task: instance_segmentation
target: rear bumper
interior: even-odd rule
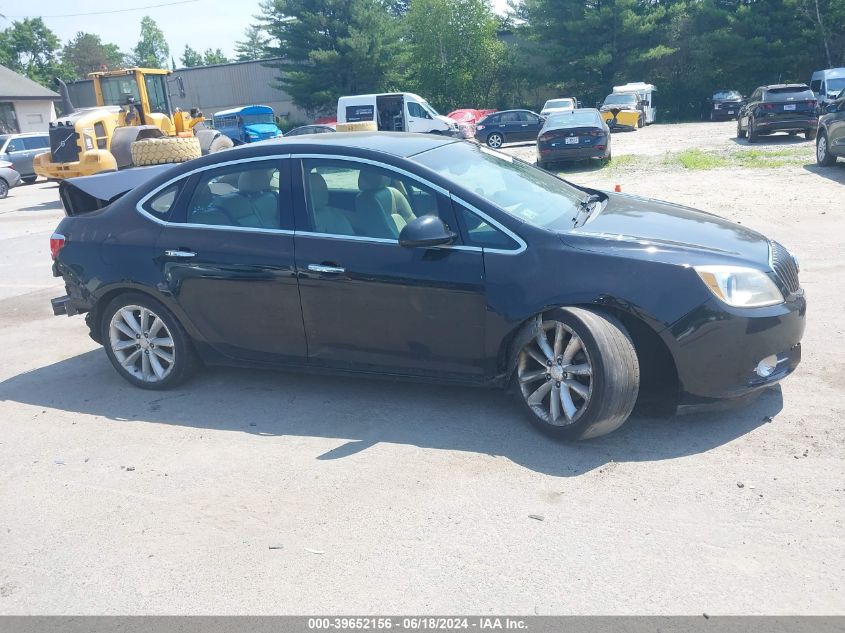
[[[104,171],[117,170],[117,164],[112,154],[104,150],[85,153],[80,160],[66,163],[52,162],[50,152],[37,155],[33,161],[33,168],[36,175],[50,179],[61,180],[76,177],[96,174]]]
[[[544,162],[584,160],[594,158],[605,158],[608,154],[608,148],[606,145],[600,149],[594,146],[586,147],[573,147],[565,148],[561,147],[543,148],[538,148],[538,156],[540,161]]]
[[[809,130],[815,134],[818,124],[818,119],[815,117],[805,117],[791,117],[787,119],[754,119],[754,128],[759,132],[798,131]]]

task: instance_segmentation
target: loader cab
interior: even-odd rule
[[[93,81],[97,106],[120,106],[123,111],[123,125],[154,125],[167,134],[171,134],[173,112],[167,84],[168,71],[160,69],[150,69],[133,68],[123,70],[99,72],[88,75]]]

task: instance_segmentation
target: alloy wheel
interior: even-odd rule
[[[5,180],[1,179],[0,180],[0,198],[4,198],[7,196],[8,192],[8,185]]]
[[[574,331],[560,321],[545,321],[538,330],[536,336],[524,346],[519,355],[517,369],[517,377],[523,398],[537,417],[554,426],[564,426],[575,423],[587,408],[592,393],[593,379],[592,364],[582,341]]]
[[[827,140],[825,136],[821,135],[818,140],[817,145],[817,149],[816,153],[818,162],[822,164],[825,160],[827,155]]]
[[[110,322],[109,329],[109,343],[116,359],[127,373],[146,383],[155,383],[164,380],[172,371],[176,363],[175,345],[172,335],[162,319],[151,310],[145,307],[136,305],[126,305],[116,311]]]
[[[498,134],[491,134],[487,140],[487,144],[492,148],[496,149],[500,148],[503,144],[503,138]]]

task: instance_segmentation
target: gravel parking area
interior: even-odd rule
[[[781,241],[798,255],[810,306],[802,363],[796,374],[745,409],[671,418],[636,417],[610,436],[572,445],[553,442],[533,431],[514,400],[499,392],[371,380],[229,369],[209,370],[173,392],[146,392],[126,385],[88,334],[81,317],[52,317],[49,299],[64,293],[51,274],[48,238],[62,214],[55,184],[41,183],[14,189],[0,207],[0,614],[141,614],[474,613],[563,614],[845,614],[845,427],[845,343],[842,314],[845,265],[845,162],[824,170],[815,166],[812,143],[779,135],[753,146],[733,140],[735,123],[654,125],[639,131],[615,135],[612,164],[560,167],[575,182],[689,204],[733,219]],[[533,161],[533,144],[506,148]]]

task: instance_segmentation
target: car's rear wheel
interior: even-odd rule
[[[3,199],[7,197],[9,188],[8,183],[4,179],[0,178],[0,199]]]
[[[828,140],[826,134],[822,132],[819,136],[817,140],[816,156],[818,164],[822,166],[830,166],[834,165],[836,161],[836,157],[829,153]]]
[[[517,340],[518,353],[515,376],[519,396],[535,426],[548,435],[565,439],[585,439],[606,434],[621,426],[628,418],[636,402],[639,386],[639,364],[633,343],[621,323],[610,315],[584,308],[562,308],[547,313],[542,320],[536,320],[524,327]]]
[[[749,117],[747,128],[747,139],[749,144],[755,143],[757,139],[757,135],[756,131],[754,127],[753,120]]]
[[[504,143],[504,139],[502,135],[494,132],[488,135],[486,140],[486,144],[490,147],[496,149],[501,148]]]
[[[176,318],[160,302],[139,293],[128,293],[117,297],[108,304],[102,314],[101,327],[101,338],[110,361],[121,376],[135,386],[146,389],[159,390],[171,388],[186,380],[196,369],[197,362],[188,336]]]

